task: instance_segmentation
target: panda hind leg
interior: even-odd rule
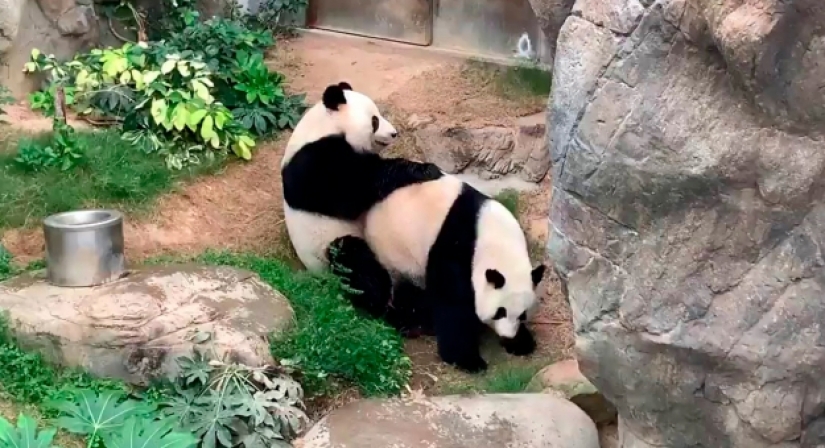
[[[428,299],[425,291],[411,282],[404,280],[398,280],[394,286],[392,301],[387,310],[386,322],[399,331],[405,338],[416,338],[423,335],[435,336],[432,320],[432,306]]]
[[[536,348],[536,342],[531,332],[524,323],[521,323],[516,334],[512,339],[502,338],[500,340],[502,345],[507,353],[517,356],[527,356],[534,352]]]
[[[378,261],[364,239],[348,235],[334,240],[328,247],[327,254],[331,271],[343,281],[344,285],[355,291],[348,291],[346,295],[355,308],[363,311],[373,318],[384,318],[392,295],[392,281],[389,273]]]

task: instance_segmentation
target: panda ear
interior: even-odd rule
[[[343,81],[338,84],[338,86],[343,90],[347,90],[352,91],[353,89],[351,85],[348,82],[344,81]]]
[[[546,266],[544,264],[540,264],[540,265],[533,269],[531,273],[532,280],[534,287],[537,287],[543,277],[546,270]]]
[[[487,269],[485,273],[486,279],[490,284],[492,284],[495,289],[500,289],[504,286],[506,281],[503,275],[498,271],[494,269]]]
[[[322,97],[322,101],[325,107],[330,110],[337,111],[341,105],[346,104],[346,98],[344,93],[344,89],[339,85],[334,84],[327,87],[323,93]]]

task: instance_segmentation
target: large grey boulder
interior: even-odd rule
[[[316,424],[303,438],[293,445],[297,448],[465,448],[599,448],[599,438],[595,425],[583,411],[568,401],[545,394],[528,394],[510,395],[451,396],[428,398],[379,400],[375,399],[354,402],[336,410]]]
[[[619,410],[622,448],[669,447],[815,448],[825,446],[825,293],[825,203],[825,3],[820,0],[585,0],[579,0],[560,32],[549,118],[554,177],[549,252],[565,282],[574,316],[579,362],[583,372]]]
[[[28,92],[38,88],[43,77],[27,75],[22,72],[23,65],[30,60],[31,49],[37,48],[46,54],[53,54],[60,59],[70,59],[74,54],[97,44],[100,39],[100,23],[91,0],[0,0],[0,56],[4,65],[4,77],[1,83],[7,87],[18,97],[22,97]],[[110,42],[117,45],[121,42]]]
[[[148,267],[134,270],[125,278],[105,285],[87,288],[54,287],[45,282],[39,274],[25,275],[0,284],[0,309],[8,312],[13,330],[25,346],[41,351],[52,361],[65,366],[81,367],[99,376],[120,378],[135,384],[145,384],[154,378],[174,375],[177,371],[176,357],[191,356],[195,346],[205,349],[207,355],[255,366],[272,363],[266,336],[285,330],[292,322],[293,312],[286,298],[263,282],[253,273],[228,267],[213,267],[193,265],[176,265],[164,267]]]

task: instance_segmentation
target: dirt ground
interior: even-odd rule
[[[543,111],[547,98],[506,98],[495,94],[491,80],[467,68],[467,62],[452,57],[399,46],[343,37],[305,35],[289,42],[281,42],[271,55],[271,66],[285,74],[291,92],[307,92],[309,102],[317,101],[326,85],[346,80],[355,88],[373,97],[403,134],[412,114],[426,114],[438,122],[480,126],[512,123],[518,117]],[[163,197],[151,215],[127,221],[125,229],[127,256],[131,261],[166,253],[195,253],[210,248],[245,250],[276,254],[288,251],[283,222],[280,183],[278,168],[288,134],[275,141],[263,145],[250,162],[232,164],[222,174],[201,179]],[[573,342],[569,310],[556,279],[550,274],[542,284],[542,307],[533,324],[540,347],[538,358],[547,362],[570,355]],[[409,340],[408,349],[416,367],[412,387],[427,390],[437,387],[441,378],[456,374],[437,361],[432,339]],[[550,197],[550,179],[545,179],[536,191],[525,194],[521,199],[525,209],[520,216],[533,243],[543,246],[547,236],[547,220]],[[4,232],[2,243],[22,262],[43,256],[43,241],[40,229],[17,229]],[[51,127],[50,122],[13,106],[9,121],[21,127],[36,130]],[[419,154],[412,137],[403,136],[391,152],[414,158]]]

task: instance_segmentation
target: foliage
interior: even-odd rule
[[[180,376],[176,379],[168,399],[161,403],[161,412],[176,421],[182,429],[196,435],[202,442],[203,447],[231,447],[240,446],[245,448],[290,447],[289,442],[306,426],[307,418],[302,409],[303,392],[300,385],[282,371],[270,366],[255,368],[236,363],[225,363],[215,360],[209,362],[201,352],[196,352],[195,356],[179,358]]]
[[[167,0],[171,13],[167,18],[165,39],[151,42],[127,43],[120,48],[95,49],[75,56],[73,60],[63,63],[35,49],[23,71],[49,73],[51,85],[31,97],[32,104],[48,113],[56,85],[64,85],[68,104],[81,115],[104,118],[121,123],[126,139],[164,157],[169,168],[179,169],[186,165],[212,159],[213,155],[231,152],[243,159],[250,160],[256,139],[295,125],[304,108],[304,96],[289,96],[283,91],[283,75],[270,71],[264,62],[264,50],[274,43],[270,31],[250,29],[243,21],[219,18],[200,21],[193,0]]]
[[[9,421],[0,416],[0,448],[58,448],[51,445],[56,433],[56,429],[45,429],[38,432],[36,421],[32,418],[21,413],[18,417],[16,426],[12,425]]]
[[[175,187],[178,182],[205,172],[213,171],[221,166],[219,159],[212,163],[204,163],[179,171],[169,171],[161,158],[146,157],[142,149],[123,139],[117,130],[95,131],[78,130],[74,137],[79,148],[85,148],[85,162],[76,169],[63,172],[54,166],[32,172],[23,168],[14,153],[0,148],[0,199],[0,229],[30,225],[51,214],[89,206],[115,207],[128,212],[140,212],[157,197]],[[47,133],[21,139],[20,146],[44,148],[52,145],[53,137]],[[21,148],[21,152],[28,153],[26,149]]]
[[[297,16],[308,7],[308,0],[262,0],[256,13],[245,17],[246,21],[251,28],[268,29],[274,33],[280,33],[289,30],[289,26],[283,27],[283,19],[286,17],[293,18]]]
[[[0,281],[3,281],[13,276],[15,272],[15,269],[12,263],[13,255],[0,243]]]
[[[193,435],[174,430],[175,426],[171,419],[156,419],[155,408],[137,400],[128,398],[121,392],[108,391],[100,393],[87,389],[79,389],[73,391],[67,396],[52,402],[48,405],[56,410],[59,416],[54,422],[57,426],[72,433],[87,436],[91,447],[93,441],[100,438],[107,448],[148,447],[187,448],[194,447],[198,441]]]
[[[4,110],[3,106],[10,105],[14,103],[14,98],[11,94],[10,90],[4,85],[0,85],[0,115],[5,115],[6,111]]]
[[[41,141],[28,138],[22,139],[18,145],[18,156],[13,160],[23,169],[29,171],[37,171],[52,167],[58,168],[62,171],[66,171],[77,166],[84,157],[84,152],[75,136],[75,130],[68,124],[60,120],[54,119],[52,140],[49,144],[44,146]]]
[[[305,271],[294,271],[282,260],[252,255],[210,251],[193,260],[212,265],[227,265],[250,270],[259,274],[262,279],[287,297],[296,313],[296,325],[286,333],[272,336],[270,345],[274,358],[300,371],[302,375],[299,379],[307,393],[316,394],[327,392],[341,381],[356,385],[365,396],[398,394],[408,382],[411,372],[411,363],[404,351],[403,341],[397,332],[379,320],[365,319],[342,297],[343,287],[338,279],[331,275],[311,274]]]

